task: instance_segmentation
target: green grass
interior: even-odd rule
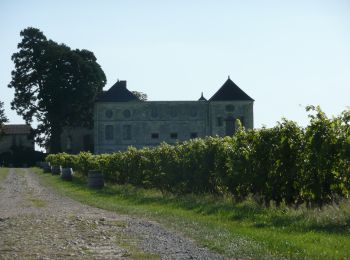
[[[4,168],[0,167],[0,183],[6,179],[9,173],[9,169],[8,168]],[[0,191],[3,189],[0,185]]]
[[[46,207],[47,203],[46,201],[40,199],[34,198],[30,198],[28,199],[33,206],[37,208],[41,208]]]
[[[0,182],[4,181],[7,177],[9,173],[9,168],[4,168],[0,167]],[[0,189],[1,191],[1,186]]]
[[[35,169],[45,184],[53,186],[60,192],[81,202],[97,207],[121,213],[135,215],[156,220],[168,227],[179,231],[195,240],[201,245],[218,252],[229,256],[243,258],[269,258],[273,257],[295,259],[350,259],[350,201],[346,200],[337,206],[333,205],[325,207],[321,210],[302,207],[298,209],[294,209],[283,206],[279,208],[266,208],[258,205],[252,200],[248,200],[241,203],[234,203],[231,199],[216,197],[211,195],[201,196],[196,195],[178,196],[170,194],[165,195],[156,190],[145,190],[126,185],[109,185],[101,190],[93,190],[86,188],[85,181],[81,178],[75,177],[72,182],[63,182],[56,176],[42,174],[41,170]]]

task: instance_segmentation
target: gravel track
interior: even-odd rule
[[[225,258],[198,246],[191,240],[173,231],[167,230],[156,222],[118,214],[85,205],[57,193],[51,188],[40,185],[38,177],[27,169],[10,169],[10,173],[0,185],[0,259],[104,259],[153,258],[157,256],[161,259],[223,259]]]

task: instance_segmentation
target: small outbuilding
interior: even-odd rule
[[[34,138],[33,131],[30,125],[22,124],[7,124],[3,126],[3,130],[1,135],[0,138],[0,153],[2,153],[7,152],[11,150],[15,147],[22,147],[26,149],[29,149],[34,151]]]

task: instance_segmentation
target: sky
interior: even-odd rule
[[[58,1],[0,0],[0,100],[5,103],[5,112],[11,123],[21,123],[25,122],[9,107],[15,92],[7,87],[11,79],[11,71],[15,68],[10,56],[17,51],[17,44],[21,41],[20,31],[28,27],[39,28],[48,38],[60,43],[64,43],[74,49],[87,49],[93,52],[107,77],[106,90],[118,80],[127,80],[128,89],[147,93],[149,100],[197,100],[203,91],[206,98],[210,98],[223,84],[228,76],[242,89],[255,100],[254,107],[254,126],[259,128],[263,126],[272,127],[284,117],[305,126],[308,122],[305,105],[319,105],[329,116],[338,115],[350,106],[350,1],[346,0],[270,1],[178,0],[169,1],[165,0],[153,1],[62,0]]]

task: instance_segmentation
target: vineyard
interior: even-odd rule
[[[126,184],[147,188],[155,188],[165,192],[179,194],[194,193],[198,194],[207,193],[232,196],[238,201],[243,200],[249,196],[268,206],[272,201],[276,204],[298,205],[304,203],[310,206],[321,206],[326,203],[335,202],[342,198],[347,198],[350,193],[350,109],[337,116],[329,119],[319,107],[308,106],[310,122],[305,128],[298,126],[295,122],[284,119],[274,127],[250,130],[246,130],[239,126],[233,136],[227,137],[208,137],[201,139],[194,139],[173,145],[169,145],[165,143],[153,148],[136,149],[131,146],[127,151],[108,154],[94,155],[90,153],[83,152],[77,155],[72,155],[64,153],[50,155],[45,159],[53,165],[69,167],[85,175],[92,169],[100,170],[103,174],[105,179],[113,183]]]

